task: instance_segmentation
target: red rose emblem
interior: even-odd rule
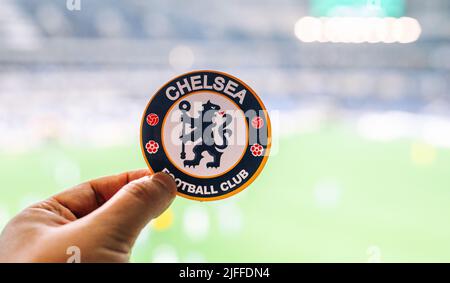
[[[257,144],[253,144],[250,148],[250,150],[253,156],[257,157],[262,155],[264,150],[265,149],[261,146],[263,145]]]
[[[153,140],[151,140],[145,144],[147,145],[145,146],[148,153],[153,154],[157,152],[159,148],[159,144],[155,141]]]

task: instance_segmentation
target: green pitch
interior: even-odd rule
[[[306,262],[429,261],[450,261],[450,225],[448,219],[450,215],[450,154],[448,149],[439,149],[411,140],[401,140],[393,142],[377,142],[365,140],[346,127],[328,127],[319,132],[285,137],[280,140],[278,153],[270,158],[260,177],[242,193],[222,201],[203,203],[177,198],[170,210],[146,229],[137,242],[131,259],[136,262],[168,261],[249,262]],[[137,143],[126,147],[96,148],[71,148],[49,145],[24,153],[0,153],[1,190],[0,201],[0,225],[26,205],[46,197],[83,180],[145,166]]]

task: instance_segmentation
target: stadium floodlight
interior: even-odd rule
[[[296,23],[294,31],[297,38],[303,42],[369,43],[410,43],[415,41],[420,37],[421,31],[421,26],[417,19],[403,16],[404,6],[404,1],[400,0],[381,1],[377,0],[339,0],[335,1],[323,0],[312,0],[310,3],[311,12],[312,16],[301,17]]]

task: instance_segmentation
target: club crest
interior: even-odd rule
[[[151,171],[156,172],[162,171],[173,176],[177,185],[178,195],[191,199],[203,201],[222,199],[238,193],[248,186],[258,175],[264,166],[269,154],[271,137],[270,121],[266,110],[260,99],[253,90],[240,80],[230,75],[215,71],[195,71],[177,77],[166,84],[153,95],[144,112],[141,127],[141,145],[144,157]]]

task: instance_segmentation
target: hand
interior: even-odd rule
[[[69,246],[77,246],[81,254],[81,262],[127,262],[133,245],[142,228],[152,219],[160,215],[172,202],[176,194],[176,186],[174,181],[168,174],[160,173],[150,176],[148,170],[144,169],[101,178],[84,183],[60,193],[46,200],[28,207],[10,221],[0,236],[0,262],[66,262],[70,255],[65,254]]]

